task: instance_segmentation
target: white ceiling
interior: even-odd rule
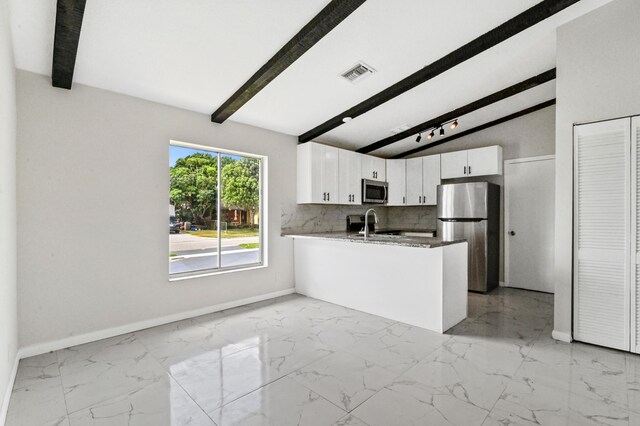
[[[252,0],[87,0],[74,78],[76,82],[208,114],[213,112],[327,4],[330,0],[274,0],[259,2]],[[539,2],[535,0],[439,0],[368,0],[229,119],[293,135],[299,135],[366,99]],[[403,124],[416,125],[554,67],[555,63],[555,31],[558,26],[611,1],[583,0],[569,8],[437,77],[318,138],[333,145],[356,149],[392,135],[391,129]],[[9,0],[17,68],[50,76],[55,16],[55,0]],[[555,84],[549,83],[462,117],[459,132],[555,97]],[[338,75],[360,60],[377,69],[377,73],[356,84],[345,81]],[[413,137],[372,153],[386,157],[417,147]]]

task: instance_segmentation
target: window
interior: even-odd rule
[[[266,163],[266,157],[220,150],[171,141],[170,148],[169,178],[170,182],[169,205],[169,271],[171,278],[220,271],[264,265],[263,211],[263,179]]]

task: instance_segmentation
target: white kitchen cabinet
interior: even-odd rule
[[[423,163],[423,204],[428,205],[437,205],[437,187],[441,182],[441,155],[433,155],[431,156],[422,157]]]
[[[407,205],[435,205],[437,202],[437,187],[440,183],[440,167],[441,155],[432,155],[434,156],[419,157],[406,160]]]
[[[394,160],[386,160],[386,171],[388,186],[388,206],[403,206],[407,204],[406,191],[406,182],[407,178],[406,173],[406,160],[402,159],[398,159]]]
[[[497,145],[481,148],[445,153],[441,155],[441,179],[447,179],[476,176],[495,175],[502,175],[502,147]]]
[[[501,175],[503,166],[502,155],[502,147],[498,145],[468,150],[468,167],[467,171],[469,176]]]
[[[338,203],[346,205],[361,205],[361,173],[362,175],[361,159],[362,155],[351,151],[339,149],[339,174]]]
[[[339,192],[339,149],[324,145],[311,142],[297,146],[297,203],[314,203],[337,204]]]
[[[407,196],[407,205],[420,205],[422,200],[422,159],[422,157],[407,159],[406,162],[406,176],[407,186],[406,190]]]
[[[385,159],[367,155],[362,155],[362,179],[367,179],[371,180],[384,181],[386,180],[386,163]]]
[[[441,154],[441,178],[446,179],[462,177],[466,177],[466,170],[468,157],[466,149],[465,151],[460,151],[445,153]]]

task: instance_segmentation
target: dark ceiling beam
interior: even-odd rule
[[[264,65],[211,115],[211,122],[222,123],[227,119],[291,65],[367,0],[333,0],[289,41]]]
[[[492,121],[473,128],[453,135],[442,140],[418,147],[400,154],[390,157],[393,159],[400,159],[452,141],[475,133],[512,120],[556,104],[556,99],[552,99],[501,118]]]
[[[544,0],[497,27],[484,34],[391,86],[299,136],[299,143],[307,142],[343,124],[343,118],[348,117],[355,118],[406,92],[487,50],[574,4],[580,0]]]
[[[433,128],[441,126],[444,123],[510,97],[527,90],[555,79],[556,75],[556,69],[554,68],[545,72],[494,93],[456,109],[424,122],[402,132],[393,135],[359,149],[355,152],[362,153],[368,153],[382,148],[391,144]]]
[[[71,89],[76,59],[86,0],[58,0],[57,4],[55,30],[53,54],[52,73],[52,86],[61,88]]]

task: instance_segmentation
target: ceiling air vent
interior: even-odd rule
[[[376,70],[362,62],[361,62],[350,68],[345,72],[340,75],[350,82],[355,83],[360,81],[376,71]]]

